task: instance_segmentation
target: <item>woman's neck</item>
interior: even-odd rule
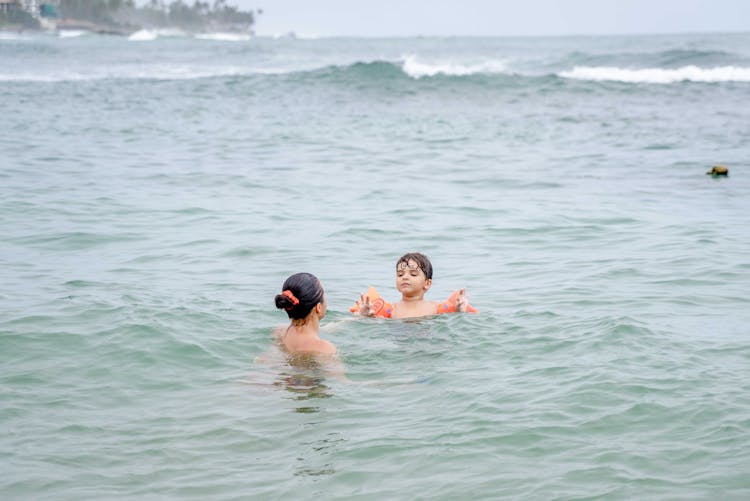
[[[319,325],[319,320],[316,315],[315,317],[314,312],[303,319],[292,319],[286,332],[293,332],[299,335],[318,335]]]

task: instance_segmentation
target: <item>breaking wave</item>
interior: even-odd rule
[[[572,70],[559,73],[560,77],[572,79],[598,81],[610,81],[630,83],[640,83],[669,84],[679,82],[700,82],[704,83],[727,82],[750,82],[750,67],[725,66],[710,68],[703,68],[693,65],[676,68],[653,68],[633,69],[614,67],[598,67],[576,66]]]
[[[507,72],[507,66],[504,61],[492,60],[471,64],[464,64],[453,62],[435,62],[429,63],[418,60],[416,56],[410,55],[404,57],[401,69],[409,76],[416,79],[424,77],[431,77],[439,75],[452,76],[468,76],[480,74],[499,74]]]
[[[750,82],[750,66],[742,64],[710,66],[693,64],[673,68],[658,66],[640,68],[628,66],[575,64],[571,61],[551,67],[526,66],[522,71],[510,62],[499,58],[457,60],[436,58],[407,54],[390,60],[385,59],[338,61],[334,60],[286,61],[246,63],[238,61],[232,65],[219,65],[203,62],[156,64],[110,64],[58,67],[51,70],[45,67],[16,70],[10,66],[0,69],[0,81],[13,82],[49,82],[111,80],[185,80],[232,77],[247,78],[268,75],[328,81],[346,85],[358,85],[382,81],[401,80],[405,82],[422,80],[459,82],[480,81],[489,85],[500,84],[511,79],[518,85],[525,85],[524,81],[536,82],[552,79],[588,81],[608,81],[632,84],[672,84],[686,82],[707,83]],[[204,40],[233,41],[249,40],[249,35],[213,33],[196,36]],[[133,34],[131,40],[146,41],[162,36],[178,36],[172,31],[144,31]]]

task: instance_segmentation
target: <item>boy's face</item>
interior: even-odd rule
[[[423,271],[415,260],[409,260],[408,263],[400,262],[397,267],[396,280],[397,289],[403,294],[406,295],[422,294],[430,288],[431,284],[431,279],[427,279]]]

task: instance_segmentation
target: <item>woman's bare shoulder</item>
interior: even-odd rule
[[[336,355],[336,346],[332,343],[323,339],[318,339],[315,344],[314,348],[315,352],[321,355]]]

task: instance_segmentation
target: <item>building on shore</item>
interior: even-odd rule
[[[8,12],[14,9],[19,9],[23,10],[34,17],[39,17],[40,13],[39,4],[39,0],[0,0],[0,11],[4,12]]]
[[[31,15],[36,18],[40,18],[40,13],[39,4],[38,0],[22,0],[21,3],[24,9]]]
[[[0,12],[4,13],[8,13],[12,9],[21,7],[19,0],[0,0]]]
[[[59,5],[59,0],[0,0],[0,12],[7,13],[14,9],[21,9],[36,19],[43,17],[45,12],[56,12]]]

